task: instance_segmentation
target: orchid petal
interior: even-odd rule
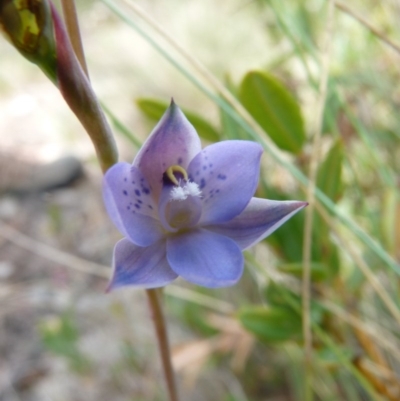
[[[151,196],[151,190],[146,180],[138,169],[132,167],[127,163],[117,163],[106,172],[103,182],[103,196],[105,205],[109,216],[120,232],[138,246],[147,246],[152,244],[158,240],[163,236],[162,226],[157,219],[157,206]]]
[[[242,253],[236,243],[231,239],[222,235],[201,229],[183,232],[182,234],[172,235],[167,238],[167,259],[172,269],[179,275],[188,281],[196,284],[211,288],[223,287],[235,284],[241,277],[243,270],[244,261]]]
[[[110,282],[107,288],[107,292],[123,286],[134,286],[144,288],[155,288],[164,286],[177,278],[177,274],[172,271],[166,259],[166,249],[164,240],[159,241],[148,247],[139,247],[133,244],[128,239],[122,239],[116,245],[114,249],[113,265],[114,271]]]
[[[235,241],[242,250],[246,249],[265,238],[278,228],[296,213],[305,207],[309,203],[298,201],[278,201],[256,198],[252,198],[250,202],[243,212],[232,220],[218,225],[212,225],[205,227],[209,230],[229,237]]]
[[[262,150],[261,146],[255,142],[235,140],[221,142],[208,146],[193,159],[188,168],[189,179],[197,183],[202,193],[202,201],[203,207],[200,225],[219,223],[230,220],[242,212],[255,192],[258,182],[259,173]]]
[[[155,200],[157,199],[161,191],[163,174],[170,166],[179,165],[186,169],[189,163],[197,153],[201,152],[201,145],[200,140],[195,130],[176,104],[172,100],[171,104],[155,128],[142,147],[135,159],[133,165],[141,170],[147,180],[153,188]]]

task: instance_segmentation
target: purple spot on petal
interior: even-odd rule
[[[183,161],[182,157],[179,157],[177,161],[177,164],[180,165]]]
[[[214,192],[219,193],[221,191],[218,189]]]
[[[127,182],[127,178],[125,176],[124,181],[125,182]]]
[[[126,197],[128,194],[129,193],[125,190],[123,190],[123,193]]]
[[[137,203],[142,204],[143,202],[139,199],[137,199]]]
[[[203,177],[200,181],[200,185],[199,188],[202,189],[206,186],[206,182],[204,178]]]
[[[221,180],[225,180],[227,177],[227,176],[222,174],[218,174],[217,177],[217,178]]]
[[[135,188],[135,193],[137,196],[141,196],[141,194],[140,190],[136,189]]]
[[[196,176],[198,176],[200,173],[198,169],[196,172]]]
[[[151,209],[153,209],[152,205],[149,204],[148,207]]]
[[[142,187],[142,191],[146,194],[149,194],[150,192],[150,190],[148,188],[144,187]]]
[[[205,165],[201,168],[204,170],[208,169],[207,168],[207,166]]]
[[[138,209],[140,209],[140,205],[136,203],[134,206]]]
[[[137,182],[133,181],[132,180],[132,184],[135,184]]]

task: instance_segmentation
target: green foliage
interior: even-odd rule
[[[90,367],[90,363],[78,348],[79,332],[75,322],[71,313],[65,313],[59,317],[43,322],[39,325],[39,330],[44,347],[53,353],[67,359],[72,369],[80,373],[86,372]]]
[[[285,307],[248,307],[250,308],[245,308],[240,311],[238,317],[245,328],[254,334],[262,341],[268,344],[272,344],[281,343],[290,340],[301,340],[302,327],[300,315],[289,308]]]
[[[206,318],[206,312],[203,308],[196,304],[172,297],[167,297],[169,308],[179,320],[183,322],[195,332],[200,334],[204,336],[209,336],[213,335],[218,332],[208,324]],[[203,288],[199,288],[199,292],[203,294],[210,293],[207,289]]]
[[[279,148],[295,153],[300,153],[304,144],[306,139],[303,120],[299,106],[297,102],[286,88],[273,76],[264,72],[257,71],[253,71],[246,74],[241,84],[240,91],[240,100],[249,112],[275,143]]]
[[[277,344],[292,340],[298,341],[302,339],[301,298],[285,287],[271,282],[265,290],[265,298],[269,306],[248,306],[240,310],[238,316],[243,326],[258,337],[262,341],[267,344]],[[311,319],[313,323],[318,324],[321,320],[323,315],[321,307],[314,301],[311,306]]]
[[[310,264],[311,274],[311,278],[312,282],[319,282],[324,281],[328,278],[329,274],[329,269],[324,263],[315,262]],[[292,275],[298,278],[302,278],[303,272],[303,264],[299,262],[300,263],[282,263],[277,265],[278,270],[284,273]]]
[[[343,190],[342,179],[342,167],[344,155],[343,143],[339,138],[333,145],[327,154],[325,159],[318,169],[318,172],[316,184],[328,197],[334,201],[338,200]]]
[[[182,110],[187,118],[193,125],[198,133],[200,137],[211,142],[218,141],[220,136],[216,129],[209,123],[204,119],[195,113],[187,110],[183,108]],[[169,104],[167,102],[160,100],[145,98],[140,98],[136,101],[140,110],[149,118],[155,122],[158,122],[164,113],[167,108]]]

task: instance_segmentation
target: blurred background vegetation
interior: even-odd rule
[[[179,281],[164,290],[175,366],[178,372],[183,399],[235,401],[288,400],[324,400],[400,400],[400,301],[399,297],[400,251],[400,119],[399,114],[400,2],[389,0],[379,2],[354,0],[350,5],[337,2],[331,15],[328,0],[180,1],[77,1],[81,28],[92,84],[105,107],[118,142],[121,159],[130,161],[173,96],[206,143],[235,138],[256,140],[265,147],[258,196],[273,199],[308,199],[310,181],[317,186],[308,251],[306,227],[311,221],[306,211],[298,214],[258,246],[246,252],[246,274],[236,287],[220,290],[205,290]],[[69,152],[83,159],[87,176],[71,188],[17,198],[5,193],[0,197],[0,267],[1,327],[0,398],[6,400],[166,400],[150,319],[143,291],[125,289],[108,295],[103,294],[114,242],[120,237],[105,217],[100,194],[101,176],[88,138],[53,86],[36,67],[23,60],[7,42],[0,41],[0,147],[18,155],[18,163],[43,163]],[[304,316],[312,334],[309,365],[305,362]],[[304,282],[304,266],[310,268],[310,285]],[[304,309],[303,294],[311,294],[310,306]]]

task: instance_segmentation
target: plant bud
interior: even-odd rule
[[[39,66],[54,83],[56,83],[56,48],[50,7],[47,0],[0,0],[0,29],[5,36],[22,55],[30,61]]]

